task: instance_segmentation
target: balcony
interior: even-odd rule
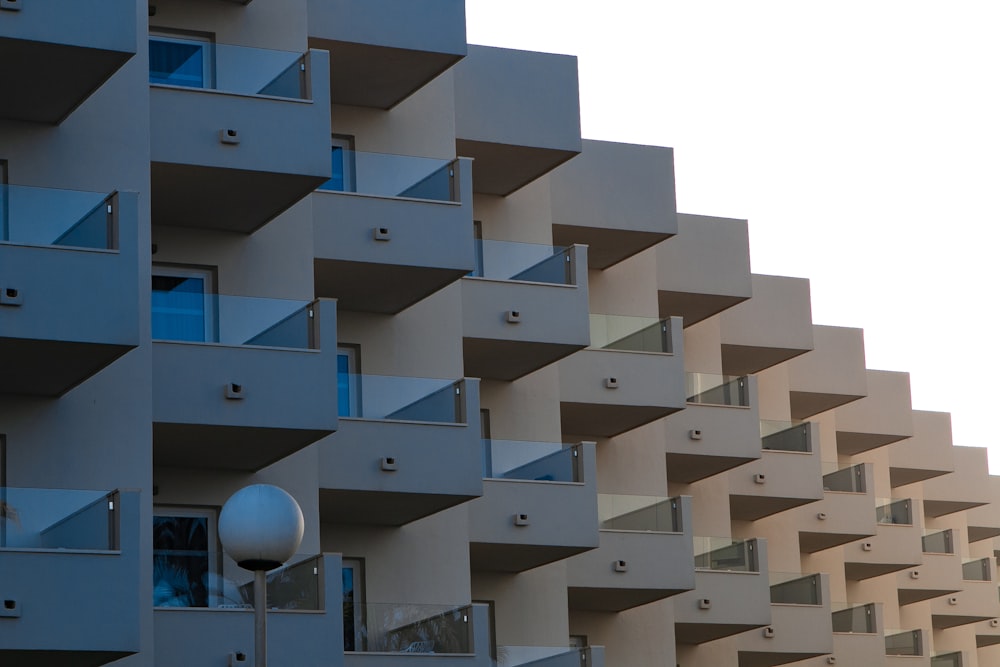
[[[813,325],[813,336],[814,350],[787,362],[791,416],[796,419],[804,419],[862,398],[868,394],[863,329]]]
[[[464,57],[467,51],[464,1],[458,0],[309,0],[308,5],[309,46],[330,51],[331,95],[334,104],[387,109],[394,107]]]
[[[0,184],[0,355],[4,359],[0,382],[0,394],[7,393],[54,397],[63,395],[139,344],[139,301],[137,248],[138,200],[134,193],[96,193]]]
[[[548,176],[552,208],[552,231],[554,244],[563,245],[579,244],[588,245],[590,268],[604,270],[676,234],[678,230],[674,184],[673,149],[667,148],[584,140],[582,153]]]
[[[829,575],[822,574],[772,573],[768,574],[771,582],[771,624],[759,632],[748,632],[739,639],[739,665],[748,667],[785,664],[831,653],[833,649],[831,606],[829,599]]]
[[[837,451],[842,456],[851,456],[896,442],[912,436],[914,432],[910,394],[909,373],[867,370],[868,393],[866,397],[837,408],[835,414],[836,423]]]
[[[580,129],[579,90],[576,57],[470,45],[467,57],[454,67],[456,150],[458,155],[474,158],[474,190],[478,193],[506,196],[535,180],[581,152],[583,148]]]
[[[496,647],[497,660],[495,664],[505,667],[518,667],[523,665],[533,667],[605,667],[604,647],[600,646],[577,647],[549,646],[523,646],[501,645]]]
[[[559,443],[538,443],[492,440],[485,447],[483,497],[469,503],[469,535],[471,566],[473,570],[520,572],[597,548],[599,544],[596,480],[596,450],[593,442],[570,446]]]
[[[752,279],[752,298],[723,312],[720,316],[722,367],[724,373],[737,375],[756,373],[810,351],[814,348],[809,282],[805,279],[753,274]]]
[[[153,224],[252,233],[302,199],[331,177],[328,61],[325,52],[292,53],[212,43],[190,39],[155,37],[150,38],[151,186],[151,212]]]
[[[338,667],[343,665],[343,635],[330,629],[343,627],[341,576],[341,558],[338,553],[309,557],[293,557],[289,565],[268,573],[267,581],[269,654],[282,657],[282,662],[308,667]],[[198,606],[182,596],[172,598],[154,597],[155,663],[201,667],[228,663],[233,653],[244,653],[248,665],[254,662],[253,582],[251,574],[241,571],[230,561],[227,566],[233,577],[217,576],[208,579],[210,586],[207,599]],[[154,596],[160,596],[170,588],[165,577],[155,582]],[[162,570],[154,568],[154,578],[160,577]]]
[[[153,458],[156,465],[257,471],[337,430],[336,303],[323,300],[311,302],[184,292],[184,282],[170,287],[166,283],[153,291]]]
[[[666,460],[668,481],[678,483],[691,483],[720,473],[760,458],[762,454],[756,398],[757,386],[755,377],[733,377],[702,373],[686,373],[687,408],[664,420],[666,432]]]
[[[395,314],[471,272],[475,266],[472,212],[471,167],[469,160],[449,160],[347,151],[338,148],[333,151],[333,170],[336,176],[313,195],[314,259],[315,292],[319,296],[336,297],[339,309]]]
[[[1000,644],[1000,619],[993,618],[987,621],[981,621],[975,624],[975,630],[976,644],[977,648],[983,648]]]
[[[931,412],[912,410],[913,433],[912,437],[888,445],[890,483],[893,488],[923,481],[951,473],[955,470],[954,450],[952,444],[951,414],[941,412]]]
[[[677,214],[678,232],[668,243],[661,243],[656,248],[658,304],[660,316],[681,316],[686,328],[750,298],[752,294],[747,221],[686,214]]]
[[[590,315],[591,347],[573,354],[559,362],[560,390],[560,407],[562,432],[595,437],[613,437],[683,409],[685,405],[683,359],[683,335],[680,317],[669,320],[608,315]]]
[[[551,364],[589,345],[587,261],[586,247],[556,248],[544,245],[485,240],[477,244],[477,268],[473,275],[462,279],[463,350],[466,375],[475,377],[511,381]]]
[[[5,2],[0,29],[0,52],[8,66],[0,69],[0,90],[5,91],[0,101],[0,118],[58,125],[127,62],[137,51],[136,22],[136,5],[130,0],[111,0],[91,6],[70,0],[46,0],[41,2]]]
[[[319,443],[319,506],[321,521],[325,523],[400,526],[480,496],[483,489],[481,469],[483,452],[479,422],[479,381],[472,379],[456,380],[366,375],[341,376],[341,385],[338,389],[341,416],[337,432]]]
[[[0,592],[0,660],[5,666],[26,667],[41,664],[78,667],[102,665],[140,651],[140,601],[139,493],[21,488],[0,488],[0,504],[6,507],[0,520]]]
[[[767,571],[766,541],[757,539],[743,541],[726,538],[695,537],[696,588],[677,597],[675,604],[675,626],[676,642],[686,644],[700,644],[769,625],[771,621],[769,578],[761,573]]]
[[[902,606],[955,593],[963,588],[962,579],[962,568],[960,558],[955,552],[954,530],[927,531],[922,537],[922,547],[923,557],[921,566],[896,573],[896,584],[899,605]]]
[[[761,458],[729,472],[729,492],[730,514],[732,520],[753,521],[820,500],[824,497],[821,479],[821,464],[818,445],[819,425],[815,423],[798,423],[762,420],[760,424],[761,441]]]
[[[833,656],[839,664],[854,665],[881,664],[884,660],[885,644],[882,632],[883,624],[882,603],[859,604],[838,602],[831,605],[831,615],[833,631]]]
[[[870,510],[875,504],[873,474],[872,466],[867,464],[843,466],[835,463],[821,463],[823,491],[823,500],[796,510],[803,520],[799,525],[799,540],[800,552],[813,553],[875,535],[876,531],[876,518]]]
[[[972,508],[965,513],[968,528],[968,541],[972,543],[1000,536],[1000,517],[995,509],[1000,506],[1000,477],[991,475],[988,480],[989,494],[990,501],[988,505]]]
[[[930,601],[931,620],[934,629],[944,629],[986,621],[997,617],[998,596],[996,578],[996,565],[993,557],[964,561],[961,566],[962,590],[948,596],[936,598]]]
[[[621,611],[691,590],[696,586],[694,568],[681,565],[692,561],[691,497],[661,498],[601,494],[597,497],[600,522],[600,543],[597,549],[575,556],[567,562],[568,601],[570,610]]]
[[[922,660],[916,663],[911,659],[921,657],[926,660],[929,656],[928,633],[920,629],[909,630],[895,629],[884,629],[885,654],[889,659],[906,658],[905,665],[915,664],[930,665],[929,661]],[[887,664],[895,664],[887,660]]]
[[[858,581],[918,566],[923,560],[921,522],[916,504],[910,499],[876,499],[876,531],[874,536],[844,548],[845,576],[848,581]]]
[[[923,511],[926,516],[938,517],[987,505],[991,500],[989,475],[987,457],[987,449],[983,447],[951,447],[955,471],[923,482]]]

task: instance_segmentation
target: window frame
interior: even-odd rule
[[[350,602],[352,609],[352,616],[354,620],[353,635],[354,652],[363,652],[366,648],[365,629],[366,625],[365,604],[366,600],[365,581],[365,559],[358,557],[342,557],[342,563],[341,574],[343,579],[345,573],[350,572],[352,579],[352,590],[353,598]],[[348,629],[346,621],[348,615],[344,614],[344,651],[349,653],[348,644]],[[342,604],[346,606],[349,602],[342,598]]]
[[[201,341],[179,341],[157,337],[152,329],[153,324],[151,319],[151,336],[153,340],[172,342],[200,342],[205,343],[218,341],[218,315],[215,301],[217,278],[217,273],[214,267],[189,265],[153,263],[151,270],[151,281],[158,277],[173,278],[198,279],[202,280],[203,287],[202,294],[202,312],[204,319],[204,329]],[[151,314],[156,312],[151,297]]]
[[[342,156],[340,168],[342,188],[327,187],[333,180],[333,176],[317,188],[321,191],[332,192],[348,192],[353,193],[357,191],[356,174],[355,143],[354,135],[333,133],[331,137],[331,167],[336,150],[340,149]]]
[[[175,518],[193,518],[206,520],[206,534],[207,550],[205,558],[207,563],[206,570],[209,577],[222,582],[222,554],[221,543],[218,537],[218,508],[209,506],[193,506],[162,504],[153,504],[154,539],[152,553],[154,561],[153,602],[154,608],[170,608],[178,605],[157,605],[155,597],[156,582],[155,577],[155,564],[158,553],[155,542],[155,522],[158,517]],[[206,589],[206,596],[205,605],[190,606],[181,608],[217,608],[219,605],[213,605],[213,599],[218,598],[209,585]]]
[[[190,45],[194,44],[202,46],[202,76],[201,85],[188,85],[184,83],[174,83],[163,81],[149,81],[154,85],[178,86],[198,90],[210,90],[216,88],[216,45],[214,33],[199,32],[150,26],[148,38],[150,42],[155,41],[169,43]]]
[[[362,400],[361,391],[362,387],[361,372],[361,357],[360,344],[337,343],[337,356],[338,392],[337,401],[338,417],[358,418],[362,417]],[[343,414],[341,408],[341,401],[340,364],[341,357],[347,358],[347,378],[345,384],[349,390],[347,410],[347,414]]]

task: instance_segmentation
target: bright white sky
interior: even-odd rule
[[[674,147],[678,209],[685,212],[749,219],[753,272],[811,278],[814,323],[864,327],[868,368],[910,371],[913,408],[952,412],[955,445],[990,446],[990,471],[1000,475],[1000,440],[995,435],[994,419],[1000,412],[1000,369],[996,256],[1000,242],[1000,2],[984,1],[845,0],[835,3],[800,0],[465,0],[469,43],[572,54],[579,57],[582,128],[586,138]]]

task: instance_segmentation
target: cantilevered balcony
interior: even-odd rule
[[[847,580],[858,581],[918,566],[922,561],[922,524],[918,505],[911,499],[897,499],[884,498],[876,500],[875,514],[877,523],[875,535],[844,547],[845,576]]]
[[[483,497],[469,503],[469,542],[472,569],[476,570],[520,572],[599,547],[596,481],[596,452],[594,443],[570,444],[493,440],[484,443]]]
[[[863,333],[862,329],[813,325],[813,335],[814,349],[787,362],[791,416],[796,419],[806,419],[814,415],[867,396],[867,381]]]
[[[842,465],[835,463],[822,463],[823,500],[797,509],[800,550],[804,553],[813,553],[875,535],[877,518],[872,511],[876,503],[873,491],[874,486],[872,466],[868,464]]]
[[[136,21],[136,4],[131,0],[109,0],[98,3],[81,3],[74,0],[44,0],[40,2],[6,2],[0,9],[0,54],[5,65],[0,71],[0,118],[54,124],[59,124],[137,52]]]
[[[535,180],[581,152],[582,144],[580,128],[579,91],[576,57],[481,46],[468,46],[468,56],[454,67],[456,150],[458,155],[475,158],[473,190],[478,193],[506,196]]]
[[[202,468],[220,468],[255,471],[309,445],[337,429],[336,303],[322,300],[312,302],[193,293],[160,285],[153,292],[153,452],[154,464]]]
[[[42,396],[60,396],[97,373],[139,344],[138,245],[138,202],[135,193],[97,193],[6,185],[0,185],[0,354],[3,369],[0,373],[0,392]]]
[[[683,357],[683,332],[680,318],[660,319],[606,315],[591,315],[591,347],[577,352],[559,362],[560,388],[560,404],[562,432],[591,437],[613,437],[685,408]]]
[[[467,52],[464,0],[308,0],[308,30],[310,47],[329,50],[331,65],[331,96],[334,104],[390,109],[460,60]]]
[[[982,648],[995,645],[1000,644],[1000,619],[993,618],[987,621],[980,621],[975,624],[975,630],[976,644],[977,648]]]
[[[693,561],[691,497],[661,498],[601,494],[597,497],[600,520],[600,545],[597,549],[575,556],[567,561],[567,579],[569,607],[575,610],[621,611],[691,590],[695,587],[695,569],[683,565]]]
[[[587,254],[584,246],[561,248],[535,244],[485,240],[477,242],[477,268],[473,275],[462,279],[463,347],[466,374],[474,377],[511,381],[537,370],[589,345]]]
[[[660,316],[681,316],[685,328],[750,298],[752,294],[747,221],[679,213],[677,235],[668,242],[659,244],[656,249],[658,302]]]
[[[997,570],[994,558],[971,559],[962,563],[961,570],[962,587],[960,591],[948,596],[936,598],[930,601],[932,625],[935,629],[943,629],[985,621],[996,617],[998,600],[996,574]]]
[[[761,458],[729,472],[729,491],[730,515],[733,520],[752,521],[820,500],[824,497],[821,479],[821,463],[818,444],[819,426],[815,423],[796,423],[761,420]]]
[[[922,565],[896,573],[896,584],[899,605],[901,606],[955,593],[963,588],[961,558],[955,551],[956,540],[952,529],[927,531],[922,537]]]
[[[838,453],[843,456],[851,456],[896,442],[912,436],[914,432],[910,394],[909,373],[867,370],[868,393],[866,397],[837,408],[835,414]]]
[[[686,373],[687,407],[664,421],[666,433],[666,463],[668,480],[672,482],[691,483],[731,469],[761,457],[762,453],[758,418],[756,377],[734,377],[702,373]]]
[[[329,64],[326,52],[289,53],[170,37],[150,37],[151,187],[152,224],[251,233],[302,199],[331,177]]]
[[[700,644],[769,625],[771,621],[770,586],[767,574],[767,553],[765,540],[733,540],[729,538],[694,537],[696,588],[677,597],[675,603],[675,630],[677,643]]]
[[[923,511],[926,516],[938,517],[986,505],[991,502],[990,483],[987,456],[987,449],[983,447],[951,447],[955,471],[923,482]]]
[[[865,604],[833,602],[831,616],[833,632],[833,656],[838,664],[853,665],[881,665],[885,659],[885,642],[883,634],[883,603],[869,603]],[[831,664],[824,660],[822,664]]]
[[[502,644],[496,647],[496,655],[501,657],[498,662],[500,665],[514,667],[522,666],[531,667],[605,667],[604,646],[575,647],[559,646],[519,646]]]
[[[341,375],[341,385],[338,389],[340,416],[338,432],[319,443],[319,507],[322,522],[399,526],[482,495],[482,463],[483,449],[479,419],[478,381],[474,379],[455,380],[367,375]]]
[[[930,412],[913,410],[911,414],[913,433],[912,437],[897,441],[888,446],[890,484],[893,488],[938,477],[955,471],[955,462],[952,441],[951,414],[941,412]]]
[[[915,629],[885,628],[883,632],[886,661],[886,665],[902,664],[907,666],[917,665],[930,667],[929,632],[922,629]]]
[[[336,148],[333,152],[334,171],[338,177],[324,183],[312,197],[314,228],[314,263],[315,291],[318,296],[337,297],[339,309],[395,314],[474,270],[475,248],[473,241],[471,166],[469,160],[448,160],[356,152]]]
[[[137,592],[140,588],[139,493],[25,488],[0,488],[0,500],[7,508],[0,522],[0,663],[12,667],[28,667],[42,664],[77,667],[100,666],[140,651],[140,613],[147,602]]]
[[[254,664],[253,583],[252,575],[241,571],[230,561],[226,572],[209,576],[205,600],[195,600],[182,596],[173,599],[156,597],[169,588],[164,581],[154,581],[154,617],[155,659],[157,664],[186,665],[197,667],[226,664],[232,654],[243,653],[248,664]],[[343,634],[333,630],[343,627],[343,613],[349,606],[342,605],[341,560],[340,554],[326,554],[318,556],[294,556],[286,566],[268,573],[267,582],[269,653],[291,664],[304,667],[342,667],[344,660]],[[218,554],[210,554],[204,560],[214,562],[226,559]],[[154,579],[161,574],[154,561]],[[168,562],[171,556],[153,556]]]
[[[667,148],[584,140],[582,153],[548,176],[552,210],[552,231],[554,243],[561,245],[579,244],[588,245],[590,268],[603,270],[676,234],[678,230],[674,184],[673,149]]]
[[[761,630],[749,632],[740,637],[738,653],[740,667],[760,667],[784,664],[831,653],[833,649],[831,606],[829,598],[829,574],[770,573],[771,623]]]
[[[814,349],[809,282],[805,279],[753,274],[752,279],[752,298],[723,312],[720,317],[722,364],[723,372],[730,374],[743,374],[756,373]]]

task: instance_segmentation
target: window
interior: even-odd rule
[[[354,137],[349,135],[341,135],[333,134],[331,142],[331,156],[332,178],[318,188],[324,190],[350,192],[356,191],[355,176],[355,168]]]
[[[157,340],[210,342],[215,340],[214,273],[211,269],[194,267],[178,267],[157,265],[152,268],[152,338]]]
[[[0,547],[6,546],[6,533],[8,520],[17,523],[17,515],[16,511],[7,501],[6,451],[6,436],[0,433]]]
[[[365,617],[364,604],[364,563],[362,558],[343,558],[342,565],[343,615],[344,651],[364,651],[364,621]]]
[[[149,43],[149,83],[201,88],[214,88],[213,73],[213,41],[212,36],[151,29]]]
[[[338,345],[337,359],[338,416],[349,417],[361,417],[361,406],[359,365],[360,349],[357,345]]]
[[[4,241],[9,240],[8,219],[8,207],[7,176],[7,161],[0,159],[0,241]]]
[[[207,508],[155,507],[153,521],[153,589],[154,607],[202,607],[215,606],[215,585],[219,568],[219,551],[216,531],[217,521],[216,510]]]
[[[482,221],[473,220],[474,230],[474,243],[475,259],[474,270],[468,275],[479,277],[484,277],[484,253],[483,240]]]

